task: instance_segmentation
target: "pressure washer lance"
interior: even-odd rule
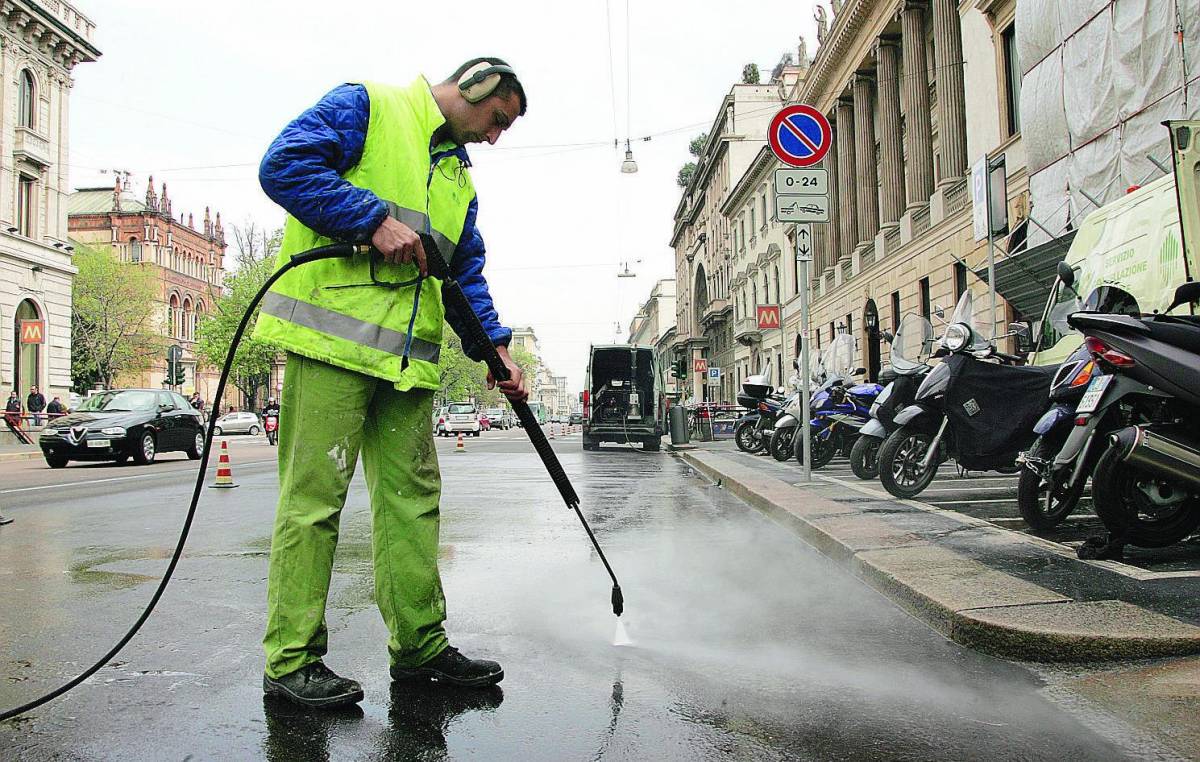
[[[136,634],[148,619],[165,591],[180,560],[196,513],[211,452],[217,416],[213,415],[209,421],[193,494],[177,543],[164,574],[150,600],[136,621],[114,646],[91,666],[63,685],[20,706],[0,712],[0,722],[22,715],[64,694],[88,679],[115,657]],[[255,309],[274,283],[287,272],[303,264],[324,259],[347,257],[366,252],[378,256],[370,247],[346,243],[323,246],[292,255],[262,286],[252,299],[232,337],[213,400],[213,410],[219,409],[237,348]],[[525,426],[535,447],[568,505],[575,510],[614,584],[612,594],[613,611],[619,618],[623,611],[623,597],[615,576],[590,528],[578,508],[578,498],[526,403],[513,403],[513,407]],[[449,275],[447,266],[431,236],[421,235],[431,272],[445,281],[444,295],[461,314],[473,319],[467,321],[474,341],[489,350],[486,360],[494,378],[500,381],[509,379],[508,370],[492,345],[460,287]]]

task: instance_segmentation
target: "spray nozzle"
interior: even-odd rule
[[[614,584],[612,591],[612,595],[611,599],[613,612],[615,616],[619,617],[622,615],[624,608],[624,601],[622,592],[619,585]]]

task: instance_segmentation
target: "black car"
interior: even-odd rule
[[[71,460],[124,462],[131,457],[140,464],[150,464],[160,452],[185,451],[190,459],[200,459],[204,444],[204,434],[201,416],[181,395],[170,391],[147,389],[120,389],[96,393],[83,402],[74,412],[50,422],[42,432],[39,443],[49,467],[62,468]]]

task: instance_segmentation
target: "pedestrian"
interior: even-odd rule
[[[432,399],[439,386],[438,360],[444,320],[461,336],[468,357],[482,358],[458,314],[444,313],[437,280],[426,278],[426,259],[417,231],[431,233],[512,375],[500,388],[511,401],[527,399],[526,381],[507,351],[512,332],[501,325],[483,274],[484,245],[476,224],[477,205],[465,144],[495,141],[526,109],[525,93],[513,70],[499,58],[469,60],[444,81],[432,85],[422,76],[408,85],[348,84],[337,87],[282,130],[259,166],[263,190],[289,213],[278,261],[334,240],[372,244],[377,254],[310,263],[281,277],[264,300],[254,335],[287,351],[281,403],[279,470],[281,485],[269,565],[264,691],[305,705],[329,707],[359,701],[363,696],[359,683],[338,676],[322,663],[328,636],[324,618],[340,515],[361,447],[372,504],[376,599],[390,634],[388,649],[393,679],[423,678],[454,686],[484,687],[503,678],[499,663],[468,658],[449,644],[443,625],[446,608],[437,566],[440,480],[431,430]],[[389,215],[388,203],[396,205],[399,219]]]
[[[40,414],[46,409],[46,400],[43,394],[39,390],[35,384],[31,389],[26,401],[26,406],[29,412],[33,414],[33,427],[40,427],[42,423],[42,417]]]
[[[32,444],[32,441],[24,431],[22,427],[22,416],[24,412],[21,401],[17,394],[16,390],[12,390],[6,404],[5,421],[9,429],[20,442],[24,444]]]
[[[55,396],[48,405],[46,409],[49,419],[53,420],[53,419],[66,414],[66,410],[58,396]]]

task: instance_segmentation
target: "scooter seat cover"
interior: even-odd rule
[[[264,300],[253,337],[281,348],[320,361],[392,382],[398,390],[440,388],[438,366],[445,313],[441,295],[441,281],[430,276],[419,281],[416,264],[373,263],[366,253],[354,257],[322,260],[291,270],[278,280]],[[453,256],[475,191],[466,166],[449,142],[430,148],[433,134],[445,121],[423,77],[404,87],[364,83],[370,99],[369,125],[360,162],[343,175],[344,179],[395,205],[400,221],[416,231],[431,234],[445,258]],[[276,267],[296,253],[333,242],[288,215]]]
[[[1018,453],[1032,444],[1034,426],[1049,404],[1049,389],[1056,367],[1010,366],[980,361],[966,355],[954,355],[945,360],[951,367],[951,376],[946,397],[946,412],[955,435],[958,453],[957,461],[964,469],[989,470],[1013,464]]]

